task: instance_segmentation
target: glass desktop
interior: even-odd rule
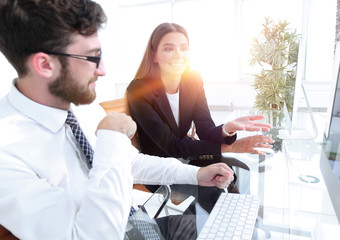
[[[272,153],[268,153],[264,156],[244,153],[240,154],[232,153],[222,155],[237,159],[248,166],[249,170],[233,167],[238,177],[237,184],[241,193],[260,196],[260,205],[257,222],[253,235],[253,239],[271,239],[278,240],[291,239],[330,240],[337,239],[340,234],[339,216],[340,198],[334,198],[334,189],[330,188],[328,176],[325,172],[325,166],[329,166],[327,152],[328,146],[321,138],[303,139],[279,139],[277,128],[273,128],[269,133],[275,141]],[[166,231],[171,236],[181,236],[176,239],[196,239],[221,191],[216,188],[187,185],[172,185],[169,199],[161,213],[155,221],[161,224],[162,232]],[[229,118],[234,118],[241,115],[249,115],[249,111],[235,111]],[[156,201],[156,205],[162,203],[163,198],[154,194],[152,199]],[[309,118],[308,114],[304,117],[303,112],[299,115],[305,120],[297,120],[302,122]],[[240,132],[237,138],[247,137]],[[317,126],[325,126],[317,121]],[[339,143],[335,148],[340,149]],[[319,130],[320,135],[323,132]],[[338,160],[340,156],[336,155]],[[153,212],[150,217],[154,216]]]
[[[315,239],[319,240],[330,239],[337,239],[340,232],[339,222],[323,176],[320,170],[322,145],[313,140],[283,140],[281,149],[272,154],[261,157],[249,154],[239,154],[235,157],[242,160],[251,166],[249,171],[242,169],[235,169],[238,175],[240,192],[260,196],[261,202],[256,226],[253,234],[253,239]],[[179,239],[196,239],[221,191],[217,188],[186,185],[173,185],[170,199],[156,220],[163,232],[167,231],[170,236]],[[157,201],[151,204],[161,205],[163,197],[154,193],[152,200]],[[180,212],[181,204],[185,205]],[[151,212],[150,219],[155,215]]]
[[[262,201],[260,205],[258,226],[257,230],[259,239],[338,239],[340,232],[340,184],[334,185],[335,174],[330,174],[327,148],[331,144],[322,138],[325,118],[317,113],[313,113],[306,107],[300,105],[295,129],[299,128],[317,135],[310,138],[282,139],[279,135],[279,129],[285,129],[285,123],[275,127],[269,132],[253,134],[268,134],[276,141],[273,145],[273,153],[267,153],[264,157],[252,154],[224,154],[242,161],[248,165],[250,169],[249,173],[239,172],[241,188],[246,190],[247,184],[251,194],[260,196]],[[253,110],[234,111],[229,120],[241,116],[249,115]],[[332,147],[338,149],[338,161],[340,157],[340,147],[338,140],[337,145]],[[237,137],[246,137],[252,134],[241,134]],[[248,180],[242,182],[243,178]]]

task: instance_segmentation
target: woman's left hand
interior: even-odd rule
[[[261,120],[265,118],[265,116],[261,115],[254,115],[252,116],[246,116],[235,119],[231,121],[224,125],[226,132],[234,132],[238,130],[251,131],[268,131],[272,128],[271,127],[270,125],[265,123],[257,122],[257,120]]]

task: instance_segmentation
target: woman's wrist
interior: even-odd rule
[[[226,130],[226,127],[227,123],[225,123],[222,127],[223,136],[226,137],[230,137],[236,134],[236,131],[232,131],[230,132]]]
[[[232,145],[222,144],[221,145],[221,153],[230,152],[232,152]]]

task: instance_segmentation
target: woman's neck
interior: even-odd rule
[[[181,76],[175,76],[177,77],[171,76],[161,76],[161,79],[162,81],[166,92],[170,94],[174,94],[177,93],[181,78]]]

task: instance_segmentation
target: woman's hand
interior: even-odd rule
[[[223,126],[226,132],[230,133],[234,132],[238,130],[251,131],[269,131],[272,127],[268,124],[263,123],[259,122],[256,122],[256,120],[261,120],[265,118],[265,116],[261,115],[254,115],[252,116],[247,116],[241,117],[227,123]],[[224,132],[223,135],[225,135]]]
[[[244,153],[252,153],[261,155],[265,155],[265,153],[258,150],[255,148],[272,148],[272,147],[271,143],[275,143],[273,139],[267,136],[261,135],[254,135],[256,136],[251,136],[239,139],[235,141],[232,145],[228,145],[222,144],[221,147],[221,152],[225,152]]]

